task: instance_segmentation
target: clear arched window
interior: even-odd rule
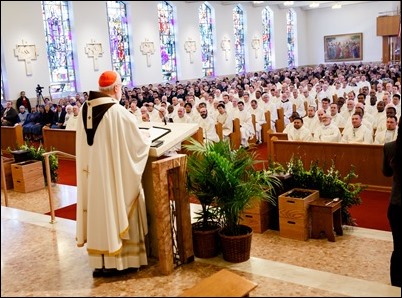
[[[286,16],[287,16],[287,40],[288,60],[288,67],[291,68],[295,67],[295,45],[296,43],[295,38],[296,22],[295,20],[296,16],[295,12],[291,9],[289,9]]]
[[[129,85],[132,80],[130,49],[127,12],[126,4],[121,1],[107,1],[107,10],[109,30],[110,47],[112,63],[112,68],[120,74],[124,85]]]
[[[212,11],[210,6],[204,2],[199,9],[199,27],[201,39],[201,45],[202,63],[203,73],[205,77],[214,76],[214,62],[213,39],[213,26]]]
[[[59,84],[63,85],[63,92],[76,92],[76,86],[72,42],[72,37],[70,25],[69,6],[68,1],[42,1],[42,10],[47,48],[47,54],[49,63],[50,79],[51,84]]]
[[[244,34],[244,12],[238,4],[233,10],[234,33],[234,45],[235,47],[234,52],[235,56],[236,74],[242,74],[246,72],[245,65],[245,50],[244,43],[245,45]]]
[[[159,26],[160,46],[160,50],[162,66],[162,70],[163,80],[168,81],[173,81],[177,80],[176,48],[175,45],[175,30],[174,25],[175,23],[173,6],[166,1],[158,2],[158,20]]]
[[[263,28],[262,39],[262,44],[264,56],[264,70],[268,70],[266,71],[272,70],[272,30],[273,18],[273,14],[272,10],[268,7],[265,7],[262,11],[262,24]]]

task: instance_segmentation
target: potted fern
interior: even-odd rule
[[[241,217],[245,209],[251,207],[251,200],[266,200],[275,205],[274,186],[280,186],[282,181],[265,171],[255,171],[253,167],[256,157],[256,153],[244,148],[232,149],[230,141],[208,142],[203,144],[191,139],[188,145],[184,145],[190,154],[188,162],[188,178],[190,182],[195,180],[203,182],[202,191],[197,193],[208,200],[199,203],[213,207],[213,218],[220,222],[221,228],[219,232],[221,248],[224,260],[232,262],[242,262],[248,260],[250,255],[252,232],[251,227],[240,224]],[[206,208],[204,213],[200,214],[202,218],[211,218],[210,208]],[[197,161],[201,164],[195,171],[193,164]],[[191,183],[188,190],[194,193],[195,189]]]

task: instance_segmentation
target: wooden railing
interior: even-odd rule
[[[51,220],[50,223],[55,223],[55,213],[53,196],[51,182],[50,184],[51,178],[50,164],[49,157],[51,155],[55,155],[58,157],[62,157],[75,160],[75,156],[64,152],[58,151],[52,151],[42,154],[45,158],[46,179],[46,181],[48,181],[47,185],[48,193],[49,204]]]

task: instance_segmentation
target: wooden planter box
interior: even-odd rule
[[[300,240],[306,240],[310,237],[311,229],[311,219],[309,211],[309,203],[319,198],[319,191],[299,188],[295,188],[279,196],[278,200],[279,206],[279,226],[280,236]],[[309,194],[303,197],[295,197],[291,195],[297,192],[308,192]]]
[[[2,157],[3,161],[4,171],[6,183],[7,190],[8,190],[13,188],[13,182],[11,168],[11,164],[15,162],[13,158]],[[3,180],[1,184],[1,189],[4,189],[3,182]]]
[[[45,183],[43,174],[42,161],[30,160],[22,162],[18,163],[15,163],[11,165],[12,174],[14,187],[14,191],[26,193],[42,189],[45,187]]]
[[[256,200],[252,200],[249,208],[246,208],[242,214],[242,218],[240,224],[246,225],[252,228],[254,232],[259,233],[263,233],[268,229],[269,219],[269,205],[267,201]]]

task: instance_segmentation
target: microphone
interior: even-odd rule
[[[166,126],[167,124],[167,122],[166,117],[167,116],[163,115],[163,121]],[[155,109],[159,112],[163,112],[161,110],[154,105],[153,108],[154,106],[154,110]]]

